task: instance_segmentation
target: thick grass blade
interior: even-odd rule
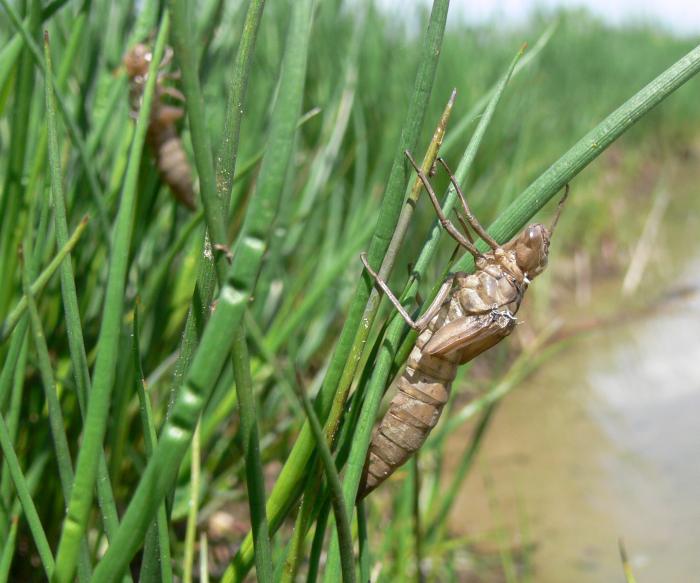
[[[83,419],[87,412],[87,402],[90,391],[90,378],[79,308],[71,256],[69,254],[61,264],[60,271],[62,294],[68,339],[78,401]],[[69,241],[66,203],[63,187],[53,88],[52,83],[45,83],[47,126],[47,136],[52,196],[54,211],[56,239],[59,246],[65,247]],[[118,516],[104,455],[101,451],[98,466],[97,492],[105,527],[108,537],[113,536],[118,525]],[[45,64],[48,77],[54,76],[47,34],[45,34],[44,47]],[[67,76],[68,66],[59,77],[59,81]],[[71,41],[81,34],[79,30],[76,35],[71,36]],[[84,22],[84,15],[81,15],[80,23]]]
[[[368,531],[367,515],[364,501],[360,501],[357,506],[358,541],[359,547],[359,559],[360,581],[370,581],[370,572],[371,562],[370,545]]]
[[[224,273],[227,267],[225,253],[216,250],[228,244],[221,212],[223,206],[218,198],[211,145],[206,124],[204,105],[199,79],[196,45],[192,41],[194,33],[191,20],[192,5],[185,0],[172,0],[169,5],[173,20],[172,39],[174,51],[181,68],[183,89],[186,99],[186,105],[196,166],[200,182],[200,194],[212,247],[220,270]]]
[[[170,418],[163,428],[158,446],[148,465],[124,517],[115,541],[95,570],[95,581],[114,581],[123,573],[130,559],[139,547],[155,509],[173,483],[180,462],[191,440],[195,424],[227,358],[232,339],[231,332],[241,325],[246,306],[253,293],[270,232],[269,226],[274,221],[292,152],[302,100],[312,15],[313,1],[306,0],[294,3],[277,103],[272,117],[270,135],[255,194],[250,203],[242,231],[234,250],[235,257],[220,295],[215,312],[210,319],[189,371],[179,391]]]
[[[193,436],[190,476],[189,485],[190,494],[189,499],[183,557],[183,583],[192,583],[193,579],[196,534],[197,530],[197,518],[199,506],[201,457],[200,442],[199,436],[200,432],[198,423]]]
[[[171,583],[173,579],[169,538],[169,527],[166,507],[164,501],[159,507],[155,524],[151,526],[147,535],[139,578],[139,583]],[[151,457],[157,443],[157,438],[152,409],[141,362],[138,305],[134,310],[132,350],[135,370],[137,375],[137,393],[139,401],[140,417],[144,439],[146,457]]]
[[[256,578],[263,583],[267,583],[273,580],[273,568],[269,531],[265,507],[265,488],[259,441],[259,435],[253,386],[250,370],[250,362],[245,333],[245,328],[242,324],[234,333],[233,354],[233,369],[238,400],[240,407],[240,433],[243,446],[249,502],[255,551]]]
[[[65,430],[66,426],[57,393],[57,389],[45,336],[42,327],[40,315],[30,288],[28,271],[23,265],[22,276],[24,293],[27,298],[30,325],[45,397],[55,456],[65,504],[68,504],[72,490],[74,478],[73,466]],[[91,568],[87,540],[84,539],[81,546],[78,569],[78,577],[80,581],[87,581],[91,572]]]
[[[228,216],[228,208],[238,155],[240,132],[249,79],[252,67],[254,50],[265,4],[265,0],[249,0],[241,36],[241,43],[237,52],[232,74],[223,135],[216,158],[216,179],[218,200],[222,210],[223,217]]]
[[[98,461],[105,433],[111,394],[115,378],[115,371],[124,301],[124,289],[129,259],[139,168],[147,129],[157,76],[157,68],[164,51],[169,25],[167,13],[162,19],[136,128],[114,233],[109,274],[91,393],[86,417],[82,444],[77,462],[74,487],[59,544],[53,581],[68,583],[72,581],[79,541],[84,533],[92,502]]]

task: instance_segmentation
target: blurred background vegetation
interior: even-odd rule
[[[318,389],[361,271],[358,253],[367,247],[399,139],[415,78],[425,14],[385,13],[368,3],[318,2],[311,34],[302,118],[277,220],[270,228],[270,246],[246,320],[265,476],[269,491],[305,418],[294,394],[294,367],[311,395]],[[455,168],[477,120],[460,125],[476,102],[498,81],[524,40],[539,50],[510,82],[464,187],[479,219],[487,225],[550,164],[622,102],[695,46],[697,39],[680,38],[649,26],[611,27],[582,10],[537,14],[524,26],[470,25],[450,19],[416,159],[421,156],[453,87],[458,95],[442,154]],[[589,301],[600,281],[624,276],[661,184],[672,184],[674,200],[687,205],[697,193],[690,178],[698,157],[698,80],[692,80],[628,132],[576,180],[553,245],[550,270],[529,292],[522,331],[457,377],[454,413],[469,402],[465,390],[506,387],[529,372],[545,341],[541,335],[557,314],[565,312],[571,329],[597,315]],[[119,389],[114,391],[104,448],[118,510],[125,509],[146,462],[137,391],[140,376],[132,354],[134,307],[138,305],[139,353],[157,428],[163,422],[174,383],[173,370],[200,260],[201,216],[178,205],[158,177],[149,152],[142,159],[117,369]],[[422,557],[421,569],[427,580],[538,580],[527,568],[528,545],[505,549],[495,558],[447,525],[448,517],[482,435],[478,430],[470,448],[455,451],[446,434],[471,425],[475,412],[486,411],[476,427],[487,428],[492,410],[487,402],[434,438],[420,457],[420,473],[411,465],[366,502],[373,580],[416,580],[415,552]],[[27,16],[34,35],[49,29],[53,58],[70,116],[85,140],[90,162],[103,195],[107,223],[114,221],[133,132],[123,58],[131,41],[149,39],[152,29],[139,32],[139,2],[48,2],[28,0],[12,4]],[[0,314],[5,319],[23,295],[17,248],[32,239],[42,269],[57,252],[53,223],[47,220],[49,191],[43,83],[8,18],[0,20],[0,212],[2,276]],[[200,443],[202,469],[197,500],[197,549],[213,576],[222,573],[250,527],[236,398],[230,366],[223,373],[202,416]],[[58,540],[65,509],[54,458],[38,358],[26,326],[18,325],[0,347],[3,363],[0,402],[22,467],[34,486],[34,501],[52,547]],[[274,101],[289,21],[288,3],[268,2],[260,28],[245,108],[228,233],[235,240],[254,187]],[[86,212],[92,217],[72,256],[88,362],[93,365],[109,264],[104,225],[99,221],[84,168],[61,123],[59,142],[71,230]],[[209,0],[193,16],[208,129],[215,148],[222,138],[230,68],[236,54],[245,6]],[[77,456],[82,426],[69,352],[58,277],[36,298],[73,457]],[[18,506],[7,465],[3,465],[0,494],[4,581],[44,580],[35,547]],[[183,577],[186,515],[192,491],[189,453],[173,496],[170,535],[175,576]],[[400,290],[435,216],[422,198],[390,283]],[[447,264],[454,247],[444,241],[420,292],[426,295]],[[103,525],[94,511],[88,533],[91,557],[104,552]],[[273,554],[281,565],[296,510],[273,539]],[[626,309],[646,302],[643,286],[617,306]],[[454,474],[440,473],[447,458],[461,459]],[[192,160],[188,123],[181,123],[182,141]],[[72,36],[78,13],[88,16],[78,39]],[[440,193],[448,183],[440,172],[434,179]],[[419,474],[422,491],[419,497],[410,478]],[[649,268],[667,274],[660,260]],[[15,341],[19,357],[7,358]],[[422,535],[414,538],[417,515]]]

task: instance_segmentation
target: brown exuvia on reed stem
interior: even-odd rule
[[[568,184],[551,228],[538,224],[531,225],[511,241],[501,246],[486,231],[471,213],[465,197],[444,161],[439,159],[447,171],[460,199],[464,216],[458,215],[464,234],[445,216],[429,181],[407,151],[406,153],[426,189],[443,227],[461,246],[474,255],[476,268],[473,274],[453,273],[446,279],[432,304],[417,321],[413,320],[382,279],[371,269],[363,253],[362,260],[367,270],[410,326],[420,333],[409,357],[405,370],[397,382],[397,393],[373,435],[358,496],[362,498],[384,481],[419,449],[437,422],[448,399],[458,366],[464,364],[495,345],[512,332],[517,323],[516,314],[530,281],[544,270],[547,264],[550,239],[568,191]],[[491,251],[483,254],[476,248],[469,227],[490,246]]]
[[[154,157],[160,177],[169,187],[176,200],[192,211],[196,208],[191,168],[175,123],[184,116],[184,108],[166,104],[164,100],[168,97],[184,103],[184,95],[173,87],[165,85],[165,80],[178,78],[178,74],[161,71],[158,76],[147,135],[147,141]],[[133,113],[137,112],[140,107],[152,54],[150,48],[143,44],[136,44],[125,56],[123,60],[130,82],[130,100]],[[160,67],[165,68],[172,60],[172,49],[168,48]]]

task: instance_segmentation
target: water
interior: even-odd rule
[[[635,576],[641,581],[700,582],[700,434],[700,297],[695,294],[648,317],[575,340],[504,401],[493,422],[476,465],[457,501],[450,524],[454,531],[480,536],[502,533],[486,539],[492,550],[510,546],[534,545],[528,579],[540,583],[624,581],[618,549],[618,538],[624,541]],[[700,257],[673,282],[700,286]],[[454,440],[459,452],[470,432],[468,428]]]

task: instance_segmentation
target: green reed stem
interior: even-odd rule
[[[190,14],[192,7],[186,0],[172,0],[169,4],[173,20],[172,33],[173,48],[181,69],[183,91],[186,98],[186,107],[190,128],[196,168],[200,179],[200,196],[204,208],[205,220],[211,239],[212,245],[227,245],[227,240],[224,221],[221,220],[221,201],[218,197],[215,178],[212,151],[206,123],[204,104],[199,79],[196,45],[192,44],[193,30]],[[214,253],[221,270],[226,271],[226,255],[215,249]]]
[[[322,427],[306,393],[303,388],[299,386],[299,396],[317,446],[321,461],[323,465],[330,492],[330,497],[335,517],[340,546],[340,553],[342,580],[346,583],[353,583],[356,579],[355,574],[353,540],[347,512],[343,500],[342,485]]]
[[[35,348],[37,355],[38,366],[43,386],[55,456],[65,504],[69,502],[74,480],[73,467],[68,442],[65,431],[66,426],[57,394],[57,390],[45,336],[42,327],[40,315],[30,288],[28,271],[23,265],[22,274],[23,290],[28,302],[28,309],[31,329]],[[81,545],[78,569],[79,581],[87,581],[91,573],[90,556],[86,538]]]
[[[357,510],[358,540],[359,546],[359,555],[360,581],[370,581],[371,556],[370,551],[370,545],[368,531],[367,515],[364,501],[358,501]]]
[[[225,231],[232,180],[228,177],[234,176],[238,152],[241,120],[243,115],[246,90],[252,66],[255,42],[261,19],[264,2],[254,0],[248,7],[240,44],[233,70],[224,133],[217,157],[216,172],[217,200],[220,205],[220,211],[208,219],[218,224],[217,230]],[[215,287],[215,274],[205,253],[205,258],[200,266],[195,293],[186,322],[176,369],[175,378],[178,382],[189,368],[202,331],[203,325],[207,318]],[[224,277],[223,264],[218,263],[219,275],[221,284]],[[207,432],[203,431],[203,444],[207,444]],[[209,241],[205,241],[205,250],[212,245]],[[178,387],[173,386],[173,391]]]
[[[197,528],[197,520],[199,505],[199,499],[201,458],[200,441],[199,437],[200,433],[200,424],[198,423],[194,433],[191,446],[192,450],[190,475],[189,486],[189,499],[183,557],[183,583],[192,583],[193,576],[195,549],[195,544]]]
[[[169,526],[166,506],[163,501],[159,506],[156,518],[156,523],[150,527],[145,542],[141,567],[139,575],[139,583],[172,583],[173,578],[169,537]],[[132,354],[137,378],[137,393],[139,401],[140,418],[143,434],[146,458],[151,458],[157,444],[156,428],[154,423],[150,398],[147,392],[147,388],[141,361],[139,322],[139,310],[137,305],[134,309]]]
[[[61,264],[60,273],[62,293],[69,347],[79,406],[84,420],[87,410],[87,402],[90,391],[90,378],[71,257],[69,254]],[[45,83],[47,126],[47,137],[52,197],[55,219],[55,228],[57,244],[64,248],[68,243],[69,237],[65,196],[63,190],[61,165],[53,88],[52,83]],[[118,516],[104,454],[101,451],[98,467],[97,493],[107,536],[112,537],[118,525]],[[47,34],[45,34],[44,48],[45,64],[48,77],[53,77],[53,69]],[[67,75],[67,67],[59,75],[59,84]],[[85,21],[81,14],[80,22]]]
[[[241,125],[243,116],[248,84],[252,67],[254,50],[265,4],[265,0],[250,0],[248,5],[241,35],[241,42],[237,52],[232,74],[226,113],[223,135],[216,158],[216,178],[218,201],[224,217],[228,216],[228,206],[236,168]]]
[[[55,565],[50,546],[31,495],[29,486],[20,466],[19,461],[13,447],[11,438],[4,417],[0,414],[0,447],[11,476],[33,539],[47,579],[51,578]]]
[[[250,370],[250,361],[245,333],[245,328],[242,324],[234,331],[233,356],[233,370],[240,411],[240,433],[243,447],[252,529],[255,545],[256,578],[265,583],[273,581],[273,566],[269,530],[265,508],[265,489],[259,440],[255,398]]]

